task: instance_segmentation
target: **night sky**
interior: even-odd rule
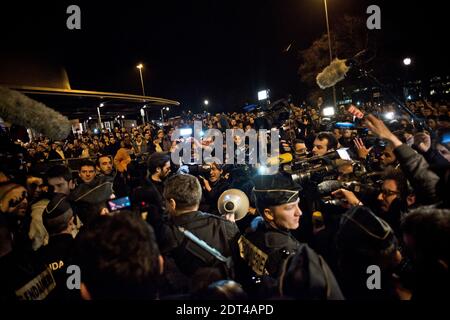
[[[326,30],[323,0],[223,1],[165,1],[107,1],[57,1],[53,4],[0,4],[1,56],[9,55],[42,57],[63,64],[68,72],[72,89],[94,90],[142,94],[136,63],[142,62],[145,66],[143,74],[147,94],[181,101],[183,108],[199,109],[205,97],[211,101],[211,111],[239,110],[245,103],[254,101],[258,90],[270,87],[273,97],[282,97],[290,93],[299,98],[306,94],[297,74],[298,64],[297,51],[306,48]],[[399,62],[397,66],[392,66],[392,73],[398,72],[402,57],[410,55],[415,63],[413,71],[416,77],[449,73],[448,52],[444,45],[448,38],[447,12],[442,1],[390,1],[328,0],[331,27],[336,18],[345,14],[367,17],[366,9],[369,4],[379,4],[382,13],[381,48],[384,54]],[[81,8],[82,30],[66,30],[66,7],[71,4],[78,4]],[[291,42],[293,47],[287,53],[283,51]]]

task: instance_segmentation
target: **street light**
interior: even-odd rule
[[[145,124],[145,110],[146,106],[145,105],[140,109],[140,113],[142,118],[142,123]]]
[[[405,81],[404,79],[405,84],[403,90],[404,90],[404,94],[405,100],[408,100],[408,84],[409,78],[408,69],[412,62],[412,59],[409,57],[405,57],[403,60],[403,65],[404,65],[406,70],[405,73]]]
[[[332,56],[331,41],[330,32],[328,15],[327,4],[327,0],[324,0],[325,13],[326,17],[327,34],[328,38],[329,53],[330,63],[331,63],[333,59]],[[333,95],[334,108],[335,106],[336,108],[336,92],[334,84],[332,87]]]
[[[142,92],[143,96],[147,95],[145,94],[145,90],[144,85],[143,78],[142,74],[143,64],[141,63],[137,65],[136,68],[139,69],[141,84],[142,88]]]
[[[208,100],[204,100],[204,104],[206,107],[209,103],[209,101]]]
[[[99,126],[102,130],[103,126],[101,119],[100,108],[102,108],[104,105],[102,102],[99,106],[98,108],[97,106],[98,118]]]

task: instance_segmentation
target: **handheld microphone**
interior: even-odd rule
[[[272,157],[267,159],[267,164],[270,165],[276,165],[290,163],[293,159],[293,157],[291,153],[285,153],[281,154],[277,157]]]

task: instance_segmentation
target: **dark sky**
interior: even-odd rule
[[[185,107],[196,108],[207,97],[216,110],[236,109],[256,99],[258,89],[270,88],[274,97],[282,97],[291,92],[298,97],[305,94],[299,84],[297,50],[306,48],[326,30],[323,0],[287,0],[257,1],[209,0],[181,1],[156,1],[80,1],[58,1],[34,4],[1,4],[0,15],[1,53],[41,56],[63,64],[67,69],[73,89],[97,90],[141,94],[141,89],[138,71],[135,67],[138,62],[145,63],[144,78],[147,94],[178,100]],[[449,40],[446,12],[442,1],[394,1],[328,0],[330,24],[345,13],[365,17],[368,4],[379,4],[382,15],[381,47],[384,54],[400,61],[403,56],[410,55],[414,60],[416,77],[449,72],[448,53],[444,43]],[[66,7],[71,4],[79,4],[82,15],[82,31],[70,31],[66,29]],[[294,41],[294,45],[287,54],[282,50]],[[397,72],[398,66],[392,66],[392,72]]]

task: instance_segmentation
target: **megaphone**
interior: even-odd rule
[[[237,221],[245,217],[247,214],[250,206],[248,197],[244,192],[238,189],[231,189],[224,191],[221,195],[218,200],[218,210],[221,215],[234,215],[234,220]]]

